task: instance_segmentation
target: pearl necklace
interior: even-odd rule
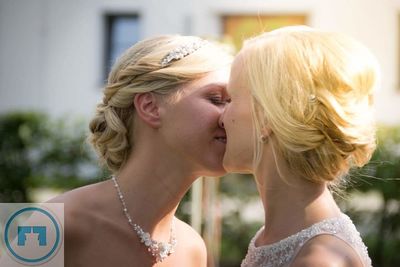
[[[154,257],[156,262],[161,262],[170,255],[174,252],[174,249],[177,243],[177,241],[174,233],[175,227],[174,219],[173,219],[170,231],[170,239],[168,243],[160,242],[152,239],[149,233],[144,231],[139,225],[133,222],[129,213],[122,193],[119,185],[114,175],[112,179],[114,183],[114,186],[117,190],[118,195],[120,200],[122,204],[123,211],[130,225],[136,233],[140,239],[141,243],[142,243],[146,246],[149,253]]]

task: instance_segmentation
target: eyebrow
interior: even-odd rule
[[[227,83],[210,83],[208,84],[198,88],[199,89],[205,90],[213,88],[215,88],[215,87],[220,89],[221,90],[226,90],[227,88]]]

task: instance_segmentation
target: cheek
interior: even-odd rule
[[[208,128],[213,127],[213,128],[217,126],[221,115],[222,115],[223,109],[224,108],[220,107],[211,104],[206,103],[204,104],[192,109],[190,116],[194,124],[202,124],[203,126],[208,125]]]
[[[207,107],[200,108],[196,109],[192,109],[188,112],[181,115],[184,116],[184,120],[182,120],[181,127],[183,131],[187,135],[191,135],[193,138],[198,139],[209,138],[208,134],[215,133],[216,128],[218,128],[218,124],[221,113],[214,107],[207,106]]]
[[[230,105],[229,105],[225,110],[222,116],[222,120],[226,129],[231,127],[231,126],[235,124],[235,115],[233,111],[235,109],[232,109]]]
[[[242,114],[238,113],[236,109],[233,106],[231,109],[227,111],[224,117],[224,124],[227,134],[231,134],[235,135],[242,131],[246,128],[245,122],[242,117]]]
[[[193,122],[196,126],[198,128],[206,129],[210,130],[214,132],[217,127],[218,129],[219,125],[219,119],[222,113],[214,109],[210,108],[211,109],[201,111],[192,118]]]
[[[246,112],[236,112],[233,110],[228,112],[224,118],[224,123],[226,131],[228,137],[227,144],[227,150],[233,154],[229,155],[240,160],[242,163],[251,161],[253,153],[254,148],[254,144],[253,142],[254,138],[252,120],[250,115]]]

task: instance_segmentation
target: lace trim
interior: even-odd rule
[[[264,227],[261,228],[252,239],[249,245],[247,254],[241,265],[243,267],[263,266],[264,267],[279,267],[284,266],[291,261],[297,251],[311,238],[321,234],[330,234],[334,235],[348,243],[356,250],[365,266],[372,266],[371,261],[368,255],[367,248],[364,244],[359,234],[350,218],[347,215],[343,214],[341,216],[327,219],[314,224],[307,228],[302,230],[299,232],[281,240],[275,243],[258,247],[255,246],[255,241],[260,234]]]

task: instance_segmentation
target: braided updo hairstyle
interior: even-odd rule
[[[201,78],[209,73],[228,66],[232,62],[232,57],[218,45],[208,42],[195,51],[181,59],[171,61],[166,67],[161,64],[162,59],[174,49],[199,40],[199,38],[190,36],[168,35],[151,38],[141,41],[131,47],[116,61],[109,75],[107,84],[104,89],[103,101],[97,105],[96,113],[89,126],[90,130],[89,141],[99,155],[100,163],[114,173],[118,172],[125,162],[134,146],[132,143],[134,108],[133,100],[136,93],[153,92],[163,95],[169,95],[188,83]]]
[[[340,183],[351,167],[360,167],[368,162],[375,148],[375,126],[372,103],[372,95],[378,79],[378,69],[376,60],[364,46],[349,37],[336,33],[320,31],[304,26],[292,26],[265,33],[246,42],[242,53],[249,83],[251,88],[255,129],[258,140],[265,124],[271,129],[276,141],[272,145],[273,151],[284,159],[292,171],[299,176],[316,183],[326,182],[334,186]],[[256,145],[255,165],[261,157],[261,145],[259,141]]]

